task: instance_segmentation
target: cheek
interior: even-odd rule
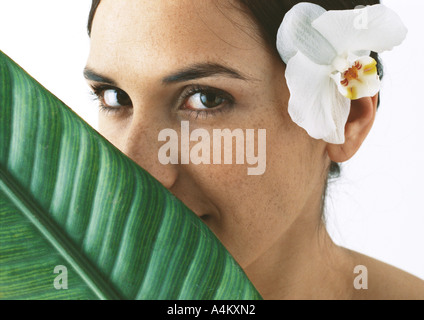
[[[211,219],[206,221],[208,225],[242,266],[247,265],[278,240],[298,215],[306,200],[310,167],[309,158],[308,139],[286,123],[269,120],[267,125],[266,162],[266,170],[263,175],[255,176],[249,176],[247,171],[250,165],[189,165],[180,174],[190,177],[192,183],[197,185],[202,191],[202,197],[207,197],[219,213]]]
[[[99,112],[99,133],[105,137],[109,142],[122,151],[123,147],[124,140],[127,135],[127,131],[129,128],[130,122],[121,120],[119,122],[116,118],[112,118]]]

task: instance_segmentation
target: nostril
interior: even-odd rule
[[[178,172],[177,168],[173,165],[163,165],[158,162],[151,159],[144,159],[144,161],[138,158],[135,162],[157,180],[166,188],[169,190],[174,186],[178,177]]]
[[[207,223],[211,220],[212,216],[207,214],[203,215],[200,216],[200,217],[203,222]]]
[[[163,186],[169,190],[174,186],[177,180],[178,176],[178,171],[175,165],[168,165],[164,166],[160,164],[157,165],[163,167],[153,171],[156,171],[152,174]]]

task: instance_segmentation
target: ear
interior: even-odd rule
[[[379,96],[378,94],[373,97],[367,97],[352,101],[351,105],[351,109],[348,120],[345,127],[345,143],[341,145],[329,144],[327,146],[327,153],[332,161],[340,163],[345,162],[352,158],[356,153],[369,133],[374,122],[377,110]]]

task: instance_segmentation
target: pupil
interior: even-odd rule
[[[126,106],[130,104],[130,100],[128,95],[124,92],[120,90],[117,90],[116,96],[117,100],[120,105]]]
[[[221,104],[222,103],[222,99],[218,97],[215,93],[207,93],[201,95],[201,101],[204,106],[208,108],[213,108]]]

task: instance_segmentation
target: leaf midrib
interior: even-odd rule
[[[0,188],[12,202],[21,212],[45,238],[73,268],[87,285],[100,300],[120,300],[124,299],[109,282],[104,279],[100,273],[84,255],[77,249],[73,243],[49,217],[46,217],[42,210],[37,203],[26,194],[22,192],[22,188],[8,172],[0,165]]]

